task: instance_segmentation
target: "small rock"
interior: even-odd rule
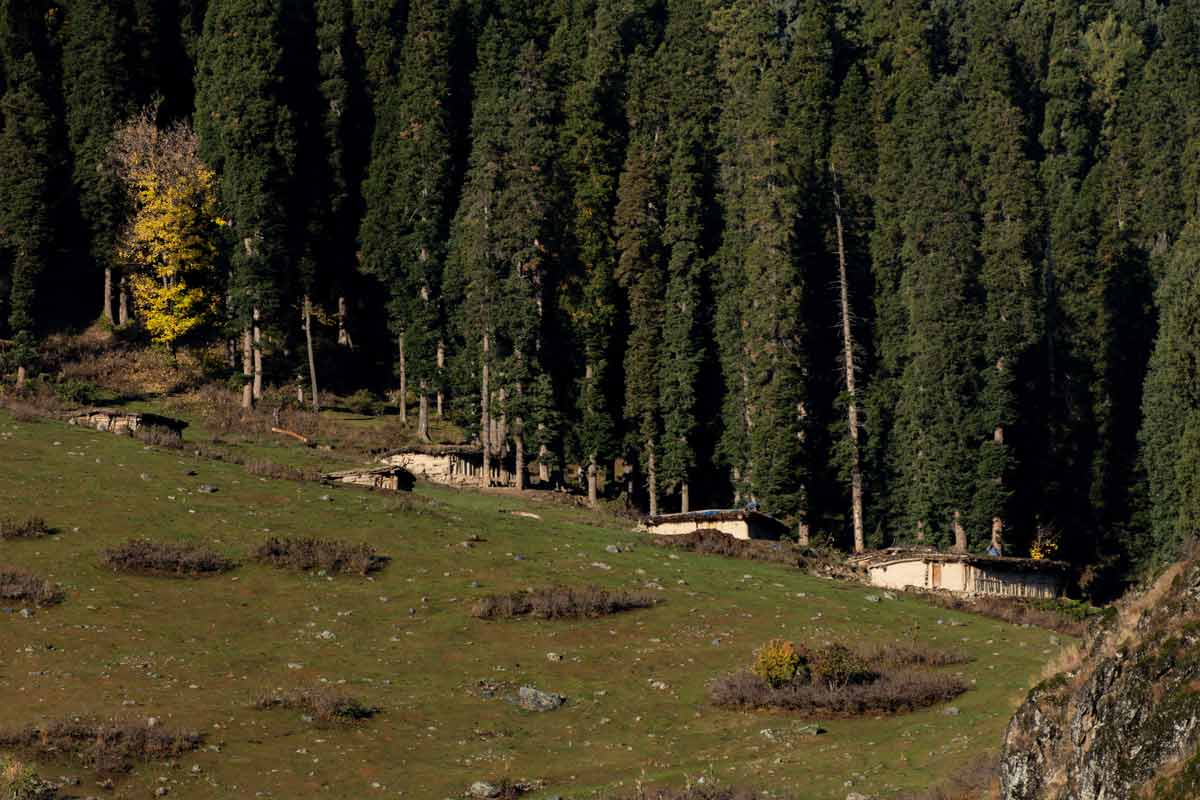
[[[151,476],[149,474],[145,473],[141,473],[140,475],[140,479],[144,481],[148,481],[151,480]]]
[[[606,563],[602,562],[592,562],[591,566],[598,569],[606,570],[610,570],[613,568]]]
[[[35,613],[32,609],[26,608],[22,608],[19,613],[20,616],[24,618],[29,618],[34,617]]]
[[[161,721],[156,717],[149,717],[146,722],[148,728],[154,728],[158,726]]]
[[[198,487],[197,491],[200,493],[209,494],[213,494],[218,492],[218,488],[216,486],[209,484],[203,484]]]
[[[800,736],[817,736],[826,733],[825,729],[822,728],[815,724],[808,724],[796,730],[796,734]]]
[[[315,636],[318,638],[324,640],[332,640],[336,639],[336,634],[329,630],[325,630]]]
[[[485,781],[477,781],[469,787],[469,795],[473,798],[478,798],[482,800],[489,798],[498,798],[501,794],[501,789],[495,785]]]
[[[168,795],[170,791],[168,787],[161,786],[155,789],[154,795],[157,797],[164,797]]]
[[[958,716],[960,712],[959,708],[955,706],[950,706],[944,709],[943,709],[941,713],[946,716]]]
[[[614,544],[610,544],[605,547],[605,551],[611,554],[620,554],[622,551],[620,547]]]
[[[523,709],[535,712],[545,712],[554,710],[562,706],[567,701],[564,696],[554,693],[541,691],[531,686],[521,686],[518,691],[517,704]]]
[[[563,656],[560,653],[550,652],[546,654],[547,660],[553,662],[560,662],[563,660]]]
[[[669,689],[669,685],[665,682],[661,680],[650,680],[649,683],[650,687],[656,690],[664,691]]]
[[[863,597],[867,602],[874,603],[879,603],[881,599],[879,595],[867,595]]]
[[[333,498],[330,495],[326,494],[325,495],[321,495],[318,499],[323,502],[332,502]]]

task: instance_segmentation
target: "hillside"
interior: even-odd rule
[[[690,777],[789,791],[803,786],[803,798],[839,800],[852,790],[885,796],[936,784],[998,743],[1011,711],[1058,648],[1052,634],[930,607],[904,597],[867,603],[865,588],[802,575],[773,565],[667,552],[645,545],[617,519],[527,497],[458,492],[422,485],[411,495],[388,495],[252,477],[242,467],[145,447],[140,442],[51,423],[21,423],[0,412],[0,516],[43,515],[57,532],[49,539],[0,542],[0,567],[25,569],[64,585],[66,602],[25,615],[5,615],[0,631],[0,729],[76,715],[139,720],[157,716],[165,725],[204,733],[205,747],[175,760],[139,766],[106,796],[143,797],[164,786],[172,797],[296,796],[438,798],[459,796],[474,780],[506,777],[546,782],[537,797],[587,797],[641,781],[679,785]],[[718,711],[705,700],[706,681],[746,664],[761,642],[776,637],[857,644],[911,641],[969,653],[975,661],[957,668],[972,685],[947,715],[941,708],[892,717],[817,721],[825,734],[806,735],[807,719]],[[652,587],[666,601],[655,608],[589,621],[484,621],[470,618],[470,603],[481,594],[559,583],[625,588]],[[393,560],[372,578],[303,576],[250,563],[246,557],[269,535],[317,535],[372,543]],[[202,543],[245,562],[230,574],[194,580],[117,575],[98,565],[101,552],[132,537]],[[314,726],[294,711],[250,708],[263,693],[326,683],[381,709],[379,716],[352,725]],[[527,684],[568,696],[565,707],[539,716],[487,695],[486,687]],[[67,761],[40,764],[44,776],[75,775],[84,782],[71,793],[95,794],[95,776]]]
[[[1100,800],[1107,797],[1151,797],[1157,800],[1187,800],[1200,794],[1200,662],[1196,649],[1200,632],[1200,563],[1193,560],[1171,566],[1151,587],[1124,600],[1116,619],[1093,631],[1078,653],[1064,663],[1064,670],[1033,689],[1007,729],[1002,767],[1003,800]]]

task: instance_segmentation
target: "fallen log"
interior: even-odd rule
[[[289,436],[307,445],[313,444],[307,437],[306,437],[298,433],[285,429],[277,427],[272,427],[271,432]]]

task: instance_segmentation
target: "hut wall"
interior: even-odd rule
[[[683,535],[703,529],[708,530],[717,530],[738,539],[748,539],[752,538],[748,524],[743,520],[709,521],[689,521],[680,521],[664,522],[649,526],[649,532],[658,535]]]

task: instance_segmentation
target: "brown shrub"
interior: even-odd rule
[[[198,748],[204,739],[200,734],[175,731],[147,724],[117,721],[98,722],[76,718],[57,720],[0,732],[0,749],[14,750],[33,758],[47,759],[71,757],[102,775],[116,774],[129,771],[135,763],[173,758]]]
[[[936,786],[920,792],[906,792],[896,796],[896,800],[981,800],[981,798],[999,798],[999,776],[1000,770],[997,758],[973,758],[968,764],[946,781]]]
[[[53,389],[50,385],[42,381],[38,380],[29,382],[22,390],[8,390],[0,395],[0,406],[6,409],[17,421],[27,423],[52,418],[59,418],[68,410],[68,406]]]
[[[862,654],[868,663],[892,666],[912,666],[937,667],[966,664],[974,661],[972,657],[964,653],[933,649],[923,644],[894,642],[886,645],[878,645],[865,649]]]
[[[379,712],[378,708],[365,705],[355,698],[326,687],[298,689],[281,693],[265,694],[256,701],[254,707],[260,710],[268,710],[278,708],[301,711],[315,719],[322,722],[353,722],[370,718]]]
[[[364,576],[382,568],[387,562],[387,558],[379,555],[374,548],[367,544],[309,538],[280,538],[272,537],[260,546],[255,553],[254,560],[277,567],[304,571],[319,569],[331,574],[348,572]]]
[[[488,595],[476,601],[471,612],[474,617],[482,619],[498,619],[529,615],[544,619],[568,619],[595,618],[634,609],[651,607],[661,602],[660,598],[649,592],[610,591],[593,586],[581,588],[557,586],[535,590],[531,592],[506,595]]]
[[[1086,632],[1090,615],[1081,610],[1084,606],[1078,603],[984,596],[971,598],[962,597],[943,592],[920,592],[913,595],[933,605],[951,610],[973,613],[1007,622],[1016,625],[1025,625],[1047,629],[1066,635],[1080,637]]]
[[[319,481],[321,477],[321,471],[315,468],[303,468],[277,464],[269,460],[253,460],[246,463],[245,470],[253,476],[274,479],[306,482],[313,481]]]
[[[31,539],[43,538],[52,534],[53,530],[42,517],[33,516],[20,521],[7,518],[0,518],[0,540]]]
[[[24,605],[43,607],[61,603],[65,598],[65,594],[51,582],[28,573],[0,568],[0,602],[14,602]]]
[[[183,443],[182,435],[180,431],[159,425],[146,425],[138,428],[134,433],[134,438],[143,443],[152,446],[161,447],[165,449],[182,449]]]
[[[765,800],[764,796],[756,791],[744,788],[709,787],[700,785],[677,790],[661,789],[649,789],[643,788],[630,795],[623,795],[614,800]]]
[[[146,575],[189,576],[205,576],[226,572],[238,566],[235,562],[213,551],[205,550],[190,544],[154,542],[134,539],[116,548],[105,551],[103,555],[103,563],[114,571]]]
[[[749,672],[740,672],[718,678],[708,685],[710,700],[718,707],[739,710],[779,710],[809,715],[834,716],[853,716],[871,713],[898,713],[923,708],[953,699],[967,690],[967,685],[958,678],[940,673],[902,669],[883,673],[874,681],[832,687],[827,683],[802,684],[797,682],[775,687]]]

